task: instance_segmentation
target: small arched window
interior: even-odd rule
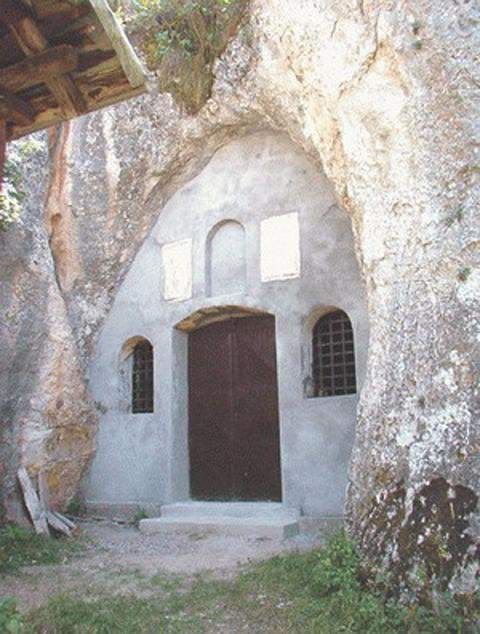
[[[316,322],[313,331],[313,362],[312,367],[314,390],[314,396],[318,397],[356,394],[356,382],[355,359],[353,329],[348,315],[343,310],[336,310],[325,315]]]
[[[148,341],[142,340],[136,344],[133,350],[132,375],[132,413],[153,413],[154,409],[153,405],[154,401],[153,382],[153,347]]]

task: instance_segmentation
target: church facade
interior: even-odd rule
[[[233,141],[219,150],[199,175],[181,189],[167,202],[130,268],[102,330],[89,371],[90,388],[101,413],[95,458],[82,487],[87,506],[103,513],[122,515],[140,508],[156,513],[162,505],[186,500],[279,502],[307,517],[342,516],[350,455],[354,439],[357,402],[365,374],[368,345],[368,318],[349,217],[338,205],[327,179],[287,137],[270,132],[258,132]]]

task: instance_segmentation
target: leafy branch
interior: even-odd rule
[[[132,0],[135,12],[134,21],[136,25],[148,25],[142,43],[149,66],[156,71],[161,89],[172,94],[177,100],[183,103],[190,112],[197,112],[210,96],[214,78],[213,73],[214,62],[225,49],[229,41],[235,34],[248,4],[248,0]]]

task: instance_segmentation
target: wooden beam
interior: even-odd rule
[[[145,85],[146,80],[144,71],[130,43],[109,6],[106,0],[89,0],[97,16],[112,44],[113,49],[116,51],[122,67],[127,77],[130,84],[133,88],[139,88]]]
[[[23,19],[29,15],[28,11],[24,4],[20,1],[10,0],[0,0],[0,21],[8,26],[16,23]]]
[[[34,56],[45,51],[49,48],[49,43],[39,28],[21,0],[2,0],[9,7],[13,5],[20,9],[24,8],[24,15],[16,17],[14,21],[10,20],[7,23],[19,46],[27,57]],[[67,119],[87,112],[87,104],[82,94],[68,74],[64,74],[50,79],[46,79],[45,83],[56,100],[61,110],[63,117]]]
[[[108,61],[116,59],[115,51],[111,50],[101,50],[97,49],[97,50],[90,51],[80,54],[77,68],[77,72],[81,73],[95,67]]]
[[[11,93],[0,89],[0,119],[12,122],[18,125],[23,126],[31,125],[34,121],[35,117],[35,112],[29,103],[20,99]]]
[[[72,71],[77,68],[79,57],[78,52],[72,46],[66,45],[61,45],[54,48],[50,48],[31,56],[27,57],[23,60],[13,65],[0,69],[0,86],[12,92],[17,92],[33,85],[47,82],[51,79]]]
[[[49,536],[50,534],[48,527],[46,515],[31,481],[25,468],[22,467],[16,472],[23,492],[25,504],[29,513],[37,533]]]

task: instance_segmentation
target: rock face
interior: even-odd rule
[[[68,500],[91,452],[93,419],[82,374],[115,293],[144,237],[170,196],[196,174],[219,146],[246,132],[263,129],[284,130],[326,171],[340,203],[351,213],[357,250],[368,297],[371,338],[367,379],[361,399],[347,508],[350,530],[372,563],[392,575],[398,586],[418,590],[426,577],[463,592],[472,588],[478,571],[480,526],[477,495],[480,488],[479,365],[480,237],[474,202],[479,199],[478,134],[475,123],[478,83],[478,7],[472,2],[412,0],[377,2],[367,0],[253,0],[244,26],[217,64],[213,96],[195,117],[185,116],[169,97],[155,93],[79,120],[62,131],[51,166],[48,194],[36,175],[23,226],[0,237],[4,297],[6,328],[2,332],[5,368],[1,379],[8,396],[2,419],[8,496],[13,462],[21,460],[33,469],[45,466],[58,486],[58,503]]]
[[[1,261],[1,279],[0,292],[2,311],[0,330],[2,353],[0,361],[0,389],[2,396],[0,407],[1,432],[0,441],[0,472],[2,513],[9,519],[19,519],[24,515],[16,480],[16,471],[20,463],[27,465],[34,476],[41,469],[47,473],[52,505],[60,506],[74,494],[85,465],[92,454],[95,414],[90,407],[83,376],[49,244],[49,227],[44,216],[44,204],[54,198],[54,184],[47,197],[49,161],[46,137],[41,137],[26,157],[25,188],[28,193],[21,224],[0,235]],[[17,144],[28,148],[29,141]],[[54,178],[62,179],[60,169]]]

